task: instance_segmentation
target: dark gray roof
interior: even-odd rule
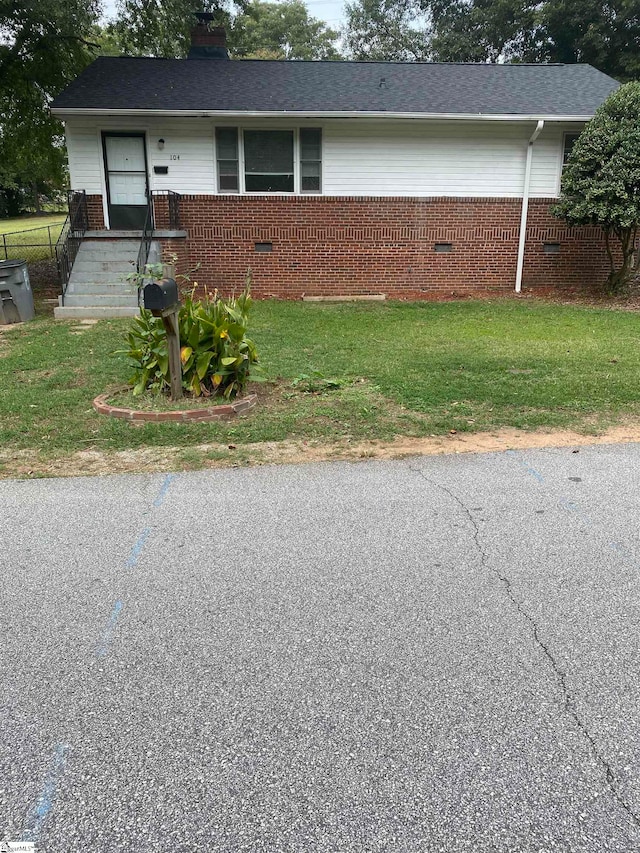
[[[185,60],[119,57],[102,57],[93,62],[53,103],[53,110],[88,109],[101,111],[130,110],[257,112],[281,111],[300,112],[338,112],[571,116],[590,116],[619,83],[589,65],[468,64],[301,61],[218,60]]]

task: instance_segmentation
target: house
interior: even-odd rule
[[[98,57],[53,103],[51,112],[65,122],[72,189],[86,193],[86,222],[76,292],[98,257],[102,258],[103,282],[109,277],[105,255],[117,254],[116,238],[129,240],[129,253],[139,246],[147,222],[146,245],[175,250],[184,265],[202,264],[197,281],[225,292],[241,286],[248,268],[252,269],[255,295],[289,298],[345,296],[417,298],[591,284],[606,277],[606,259],[597,229],[567,227],[549,212],[559,192],[563,164],[579,131],[619,83],[588,65],[472,64],[229,60],[223,31],[202,15],[193,32],[190,57],[183,60],[118,57]],[[74,306],[72,287],[64,304]]]

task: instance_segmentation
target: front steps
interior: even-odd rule
[[[126,276],[135,271],[141,238],[95,239],[88,237],[80,245],[64,297],[59,298],[59,304],[54,310],[54,318],[59,319],[126,317],[135,316],[139,311],[136,285],[126,281]],[[160,255],[160,245],[152,241],[148,263],[153,263]]]

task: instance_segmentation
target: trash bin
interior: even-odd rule
[[[0,324],[7,324],[28,321],[35,316],[33,297],[27,267],[27,262],[23,260],[0,261]]]

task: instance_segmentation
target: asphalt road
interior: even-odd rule
[[[640,445],[570,449],[190,473],[0,483],[1,552],[0,839],[35,841],[38,853],[195,853],[199,851],[532,851],[640,851],[640,553],[639,526]]]

